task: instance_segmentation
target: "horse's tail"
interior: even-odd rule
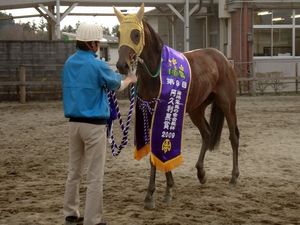
[[[211,150],[215,149],[218,145],[220,140],[223,126],[224,122],[224,114],[221,108],[220,109],[214,101],[212,104],[210,119],[210,123],[211,133],[210,138],[209,149]]]

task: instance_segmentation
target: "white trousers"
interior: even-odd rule
[[[84,225],[94,225],[103,221],[103,182],[104,170],[106,155],[106,125],[97,125],[85,123],[73,122],[69,122],[69,156],[68,175],[65,187],[64,205],[63,208],[64,216],[80,216],[79,209],[79,189],[80,181],[84,166],[84,161],[86,161],[87,171],[87,185],[85,206],[84,213]]]

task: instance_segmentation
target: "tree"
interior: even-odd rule
[[[0,40],[46,40],[48,36],[46,31],[45,33],[45,29],[47,25],[42,19],[38,25],[34,22],[21,23],[21,20],[19,23],[15,23],[11,14],[7,14],[0,12]]]
[[[63,27],[62,31],[70,33],[75,33],[76,31],[75,27],[74,29],[71,25],[67,26],[64,26],[64,29]]]
[[[1,17],[0,24],[0,30],[3,27],[10,25],[14,25],[15,24],[13,19],[12,14],[8,14],[1,12],[0,13],[0,19]]]
[[[111,35],[110,31],[108,27],[104,27],[102,26],[104,36],[105,35],[111,36],[109,35]]]
[[[119,25],[114,25],[116,26],[112,27],[112,36],[115,36],[116,37],[118,33],[119,29]]]
[[[39,23],[38,27],[40,31],[45,31],[47,28],[47,23],[45,23],[43,18],[42,17]]]
[[[38,28],[35,22],[36,21],[33,21],[31,26],[31,30],[35,32],[39,31],[38,30]]]
[[[26,22],[28,23],[23,23],[21,24],[24,30],[27,31],[31,31],[32,30],[30,22]]]
[[[75,26],[75,30],[77,30],[80,24],[80,21],[78,21]]]

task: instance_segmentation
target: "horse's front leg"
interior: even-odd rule
[[[155,184],[156,170],[155,166],[151,163],[151,159],[150,161],[151,168],[150,177],[150,178],[148,187],[146,196],[144,202],[144,208],[147,209],[154,209],[155,207],[154,193],[155,189]]]
[[[164,199],[163,201],[167,203],[170,203],[173,197],[172,191],[173,185],[174,187],[174,182],[172,174],[172,172],[170,171],[166,173],[166,179],[167,183],[166,188]]]

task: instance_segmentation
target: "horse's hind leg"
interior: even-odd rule
[[[232,176],[230,182],[230,184],[236,184],[239,175],[238,158],[239,138],[239,130],[237,124],[236,108],[235,110],[236,104],[235,99],[226,98],[225,94],[222,96],[218,96],[218,104],[224,113],[228,126],[230,135],[229,136],[230,141],[233,152],[233,163]]]
[[[147,209],[153,209],[155,208],[155,204],[154,195],[153,197],[155,190],[155,185],[156,169],[154,165],[152,163],[150,159],[151,170],[150,174],[150,178],[148,187],[146,196],[144,200],[144,208]]]
[[[166,175],[166,179],[167,183],[164,199],[164,202],[168,203],[171,202],[172,198],[172,189],[174,185],[174,181],[173,179],[172,172],[170,171],[165,174]]]
[[[204,115],[204,114],[206,106],[202,105],[200,107],[193,111],[189,113],[192,121],[197,127],[199,130],[202,137],[202,144],[200,153],[195,167],[197,168],[197,175],[199,180],[202,185],[206,182],[206,177],[204,167],[204,162],[205,154],[209,146],[210,138],[210,130],[209,125]]]
[[[239,130],[237,124],[236,114],[235,107],[235,103],[234,106],[233,106],[227,116],[225,113],[225,116],[227,121],[230,134],[229,140],[230,138],[231,145],[233,152],[233,162],[232,177],[230,181],[231,184],[236,184],[239,175],[238,158],[239,138]]]

